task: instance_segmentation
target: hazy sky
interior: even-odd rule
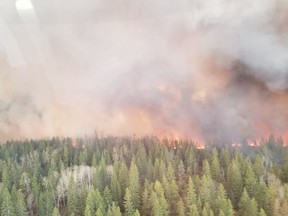
[[[287,134],[288,112],[288,3],[284,0],[152,0],[117,1],[107,0],[87,0],[83,1],[69,0],[0,0],[0,139],[40,137],[90,134],[95,130],[106,134],[127,135],[147,135],[145,134],[191,137],[208,140],[239,140],[243,138],[265,136],[269,133],[275,132]]]

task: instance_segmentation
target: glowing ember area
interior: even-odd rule
[[[71,144],[72,147],[75,148],[77,147],[77,143],[76,139],[72,139]]]
[[[254,147],[259,146],[259,142],[254,141],[256,140],[247,139],[247,144],[252,147]]]
[[[241,147],[243,145],[239,143],[232,143],[231,146],[234,147]]]
[[[205,148],[204,144],[197,144],[196,147],[198,149],[205,149]]]

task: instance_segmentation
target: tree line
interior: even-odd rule
[[[288,150],[283,145],[282,139],[276,139],[272,136],[267,140],[263,140],[260,147],[252,147],[244,144],[240,147],[210,145],[203,149],[197,149],[192,140],[176,140],[166,139],[160,140],[155,137],[100,137],[94,136],[75,140],[68,138],[58,138],[37,140],[15,141],[8,141],[0,146],[0,205],[1,215],[10,216],[24,216],[28,215],[53,216],[65,215],[70,216],[136,216],[141,215],[166,216],[170,215],[187,216],[266,216],[288,215]]]

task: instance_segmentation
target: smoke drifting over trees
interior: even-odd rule
[[[114,134],[151,134],[160,135],[167,134],[208,140],[237,141],[249,137],[255,138],[272,133],[287,134],[288,112],[287,106],[288,96],[288,4],[283,0],[230,1],[226,0],[178,1],[124,1],[118,2],[102,0],[81,2],[73,1],[35,1],[19,0],[15,2],[6,0],[0,2],[0,43],[1,47],[0,66],[0,139],[50,136],[59,135],[78,135],[96,130]]]

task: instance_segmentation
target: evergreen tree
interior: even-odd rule
[[[234,161],[230,164],[229,164],[227,172],[227,181],[228,191],[228,195],[231,200],[234,207],[236,207],[238,202],[239,202],[242,192],[243,188],[243,183],[241,173],[237,163]]]
[[[182,201],[181,197],[177,204],[177,215],[180,216],[185,216],[185,208],[183,200]]]
[[[240,215],[245,216],[257,216],[258,214],[257,202],[256,201],[253,197],[251,200],[246,190],[245,188],[244,190],[239,203],[238,205],[239,207],[239,211]]]
[[[246,212],[245,211],[247,208],[250,202],[251,201],[249,196],[245,188],[244,188],[240,201],[238,205],[240,214],[242,215]]]
[[[151,211],[151,207],[149,199],[149,193],[147,189],[148,188],[145,188],[142,196],[142,200],[141,215],[145,216],[149,216],[149,215]]]
[[[215,188],[212,180],[211,177],[204,175],[201,180],[201,184],[199,190],[199,197],[200,197],[202,202],[205,203],[207,203],[206,202],[210,204],[211,203],[213,198],[215,195]]]
[[[169,187],[165,188],[165,196],[169,204],[169,211],[171,215],[176,215],[177,209],[177,202],[179,199],[179,189],[177,184],[175,180],[172,180],[171,182],[166,185]]]
[[[193,149],[191,149],[188,151],[185,152],[187,153],[185,157],[186,159],[187,174],[190,175],[194,175],[196,173],[197,165],[194,152]]]
[[[255,199],[256,198],[252,198],[250,203],[249,204],[247,211],[247,216],[249,215],[250,216],[258,216],[258,210],[257,203]]]
[[[283,182],[288,183],[288,155],[286,155],[286,157],[284,159],[283,169],[281,170],[283,170],[282,173],[282,178]]]
[[[212,177],[211,172],[211,170],[209,162],[206,160],[204,160],[203,165],[203,177],[204,175],[208,177]]]
[[[152,212],[154,212],[154,215],[166,216],[169,215],[168,204],[164,194],[164,189],[160,182],[156,180],[155,184],[154,185],[154,194],[153,192],[151,196],[152,206]],[[155,201],[155,205],[154,203]]]
[[[7,188],[8,187],[5,187],[3,193],[3,198],[1,208],[1,215],[10,216],[16,216],[15,210],[13,204],[12,199],[11,201],[11,196]]]
[[[135,207],[133,205],[132,198],[129,188],[127,188],[126,191],[124,199],[125,215],[128,216],[133,216],[135,211]]]
[[[96,212],[96,216],[98,213],[98,215],[100,214],[101,216],[102,212],[104,215],[105,209],[105,203],[103,197],[102,198],[101,194],[98,189],[95,190],[94,199],[93,199],[95,203]]]
[[[224,212],[221,210],[220,209],[219,216],[225,216]]]
[[[16,205],[17,207],[17,201],[18,197],[16,187],[14,184],[12,187],[12,189],[10,194],[11,196],[12,205],[15,209],[15,213],[17,214]]]
[[[140,191],[139,176],[138,169],[136,165],[134,160],[132,160],[130,169],[129,174],[129,190],[131,194],[131,200],[134,208],[137,209],[139,208],[140,202]]]
[[[271,215],[273,215],[274,211],[274,206],[276,195],[276,188],[272,186],[268,187],[267,190],[265,200],[265,205],[263,206],[263,210],[264,209],[266,214],[270,216]]]
[[[24,198],[23,194],[20,192],[18,192],[17,195],[16,213],[17,216],[28,216],[28,212],[26,204]]]
[[[178,166],[178,173],[177,171],[178,177],[178,183],[180,187],[184,184],[184,179],[185,175],[184,177],[185,173],[185,168],[182,160],[180,160],[180,162]]]
[[[152,209],[151,213],[153,213],[150,215],[157,216],[163,216],[163,211],[160,203],[158,199],[157,194],[153,191],[152,190],[151,197],[151,203]]]
[[[59,212],[58,208],[54,207],[54,209],[52,215],[53,216],[61,216]]]
[[[111,209],[108,210],[108,216],[122,216],[119,206],[117,206],[113,201]]]
[[[54,207],[54,202],[53,197],[51,193],[52,192],[47,191],[43,192],[40,196],[39,206],[39,210],[40,216],[48,216],[52,214]]]
[[[102,193],[104,191],[105,187],[108,183],[108,176],[106,166],[105,160],[103,156],[102,156],[99,166],[97,168],[97,172],[98,176],[97,181],[97,186],[98,190]]]
[[[115,173],[115,170],[112,174],[111,181],[111,190],[112,200],[117,203],[120,203],[121,201],[121,191],[120,182],[119,184],[117,173]]]
[[[87,149],[85,146],[80,153],[79,160],[80,165],[86,165],[87,158],[88,156]]]
[[[39,184],[37,174],[34,174],[32,180],[32,192],[34,201],[36,204],[37,205],[38,205],[40,193],[41,192],[40,183]]]
[[[105,214],[104,210],[102,208],[98,208],[96,212],[96,216],[104,216]]]
[[[266,184],[262,181],[260,182],[255,184],[255,188],[251,190],[254,191],[253,197],[255,198],[258,204],[259,208],[264,208],[266,200],[267,194],[267,190],[268,192]]]
[[[78,199],[77,194],[78,192],[76,184],[74,180],[73,176],[71,176],[69,182],[67,194],[67,202],[68,214],[69,216],[74,215],[78,215]]]
[[[93,188],[88,192],[88,194],[86,199],[85,210],[85,216],[91,216],[95,215],[96,211],[96,206],[94,198],[95,198],[95,192]]]
[[[254,167],[253,165],[255,174],[258,178],[258,179],[262,179],[264,175],[265,169],[265,167],[264,167],[262,158],[258,155],[257,154],[255,160],[254,165]]]
[[[145,148],[142,146],[141,146],[137,153],[136,158],[136,164],[138,168],[139,172],[139,176],[140,178],[138,179],[143,181],[140,183],[144,183],[144,179],[146,178],[147,164],[147,157]]]
[[[167,168],[167,170],[166,177],[168,181],[169,182],[173,182],[171,181],[176,180],[175,173],[175,171],[170,161]]]
[[[197,199],[194,187],[194,184],[191,178],[192,177],[189,177],[187,191],[186,203],[187,215],[192,216],[198,216],[199,214],[197,208],[197,204],[196,206]]]
[[[214,216],[213,212],[212,212],[208,203],[206,202],[204,205],[202,212],[202,216]]]
[[[106,211],[111,207],[112,203],[112,197],[111,192],[108,186],[106,186],[103,193],[103,197],[105,205],[105,209]]]
[[[250,197],[254,197],[256,192],[256,188],[257,180],[253,171],[250,165],[249,165],[246,170],[244,180],[244,185]]]
[[[121,193],[120,193],[122,197],[121,198],[121,202],[120,202],[121,204],[124,197],[126,190],[126,189],[128,186],[129,181],[127,181],[127,177],[129,176],[129,172],[127,167],[125,163],[123,161],[120,166],[119,173],[119,181],[120,185]]]
[[[258,216],[266,216],[266,215],[265,211],[261,208],[259,212]]]
[[[139,213],[138,209],[134,212],[133,216],[140,216],[140,211]]]
[[[211,169],[212,178],[217,181],[220,182],[222,180],[221,173],[220,162],[218,157],[218,153],[216,149],[217,148],[213,148],[212,154]]]
[[[2,173],[2,179],[3,187],[5,187],[10,191],[12,187],[10,176],[8,172],[7,165],[5,165],[3,170]]]
[[[221,168],[222,166],[224,170],[227,171],[228,167],[229,163],[230,165],[231,159],[231,158],[228,148],[226,147],[227,148],[222,148],[220,152],[220,160]]]

